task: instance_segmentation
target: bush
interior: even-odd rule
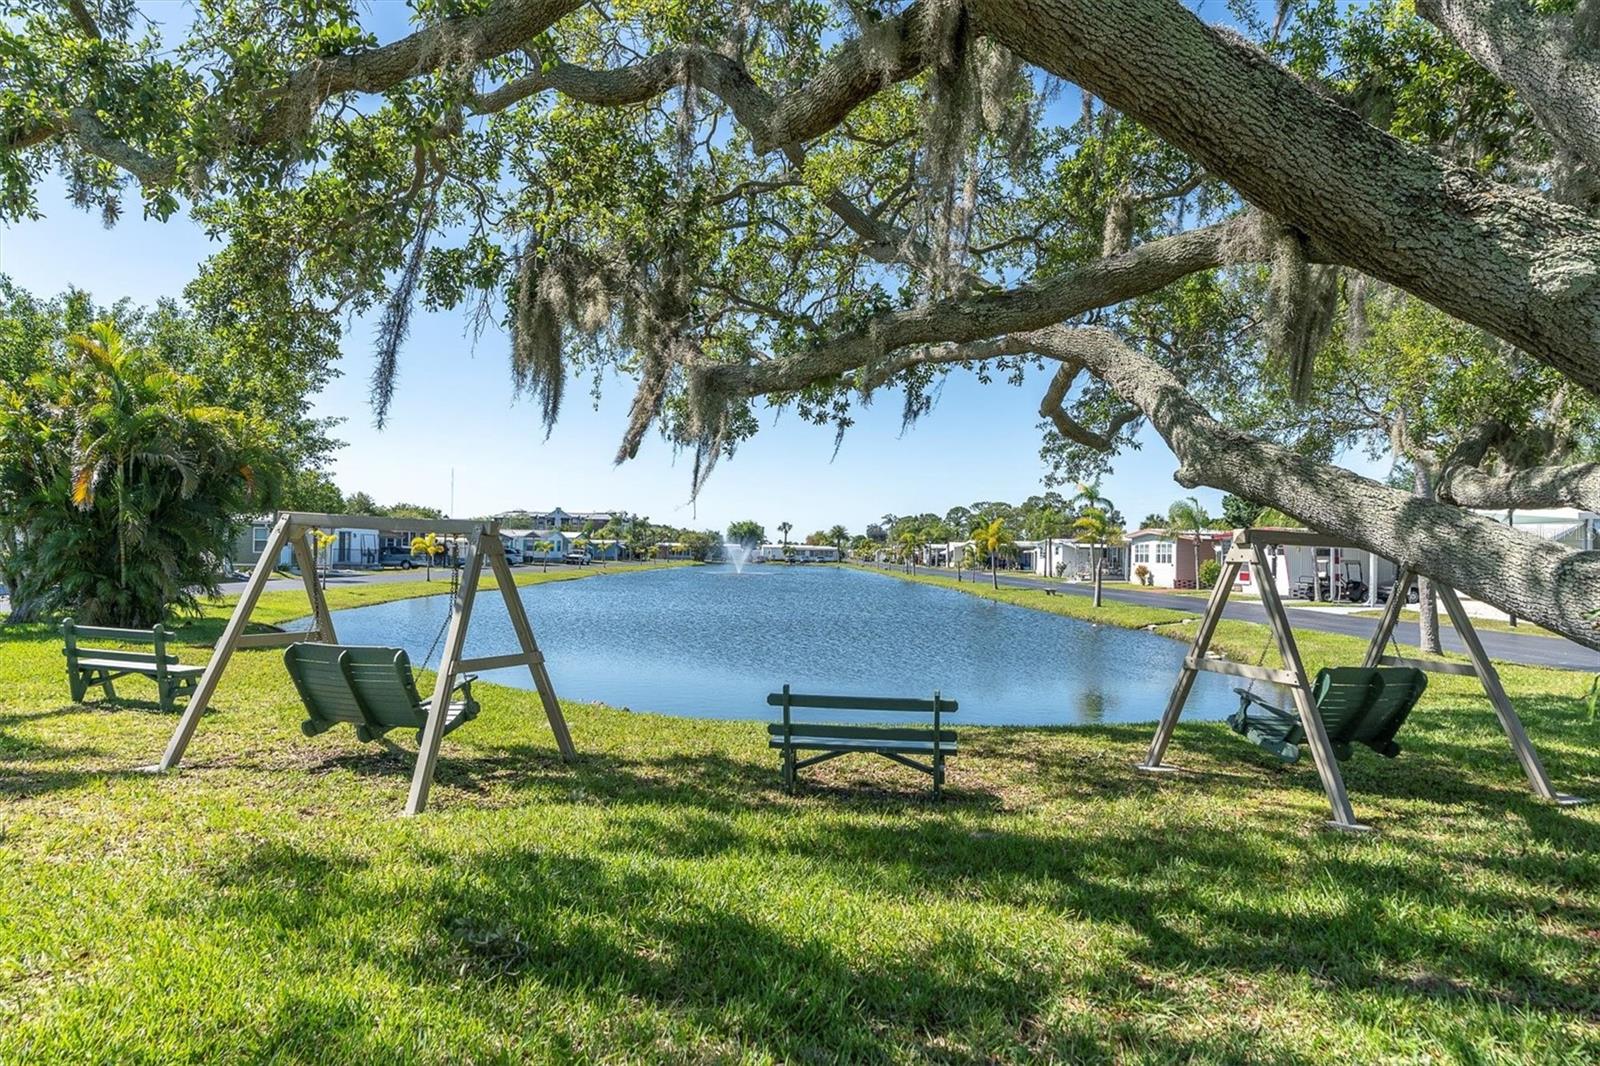
[[[1211,589],[1216,583],[1220,575],[1222,567],[1220,563],[1214,559],[1208,559],[1201,562],[1198,573],[1199,577],[1198,587],[1202,589]]]
[[[1152,576],[1148,567],[1143,564],[1138,564],[1134,569],[1134,575],[1141,586],[1149,586],[1152,582]]]

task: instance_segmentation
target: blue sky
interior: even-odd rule
[[[635,460],[613,465],[633,384],[617,377],[606,382],[597,409],[590,400],[587,379],[571,382],[560,422],[547,440],[533,405],[510,398],[507,337],[492,327],[473,346],[461,314],[427,314],[418,309],[402,359],[401,379],[387,428],[374,429],[366,391],[372,360],[371,321],[354,320],[344,338],[340,377],[316,399],[317,413],[346,420],[335,435],[347,442],[334,458],[332,476],[346,494],[362,489],[384,503],[405,500],[468,515],[553,506],[576,510],[618,508],[677,525],[720,529],[736,519],[753,518],[770,528],[787,519],[800,533],[842,522],[854,532],[886,513],[919,513],[982,500],[1018,500],[1043,490],[1036,406],[1047,379],[1038,373],[1020,388],[952,374],[934,411],[902,433],[899,394],[885,390],[873,407],[863,410],[835,456],[832,431],[803,423],[792,414],[769,413],[762,431],[717,468],[693,504],[689,500],[690,462],[652,434]],[[0,230],[0,270],[41,296],[77,285],[105,304],[126,297],[142,303],[180,294],[201,260],[217,249],[199,228],[180,216],[163,224],[128,215],[112,230],[67,203],[57,183],[41,191],[43,219]],[[1177,463],[1158,436],[1146,430],[1140,449],[1121,456],[1103,487],[1131,523],[1189,493],[1171,479]],[[1221,494],[1202,489],[1195,493],[1216,513]]]

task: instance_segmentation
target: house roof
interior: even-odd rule
[[[1127,534],[1126,539],[1131,541],[1136,538],[1154,536],[1170,539],[1192,541],[1197,539],[1194,531],[1178,531],[1156,527],[1144,527]],[[1209,541],[1231,540],[1235,532],[1231,530],[1202,530],[1199,539]]]

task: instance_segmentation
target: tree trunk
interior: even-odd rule
[[[1095,561],[1094,570],[1094,584],[1092,605],[1097,609],[1103,606],[1103,574],[1104,550],[1101,549]]]
[[[991,552],[991,571],[993,588],[998,590],[997,559],[995,553]]]
[[[1437,593],[1430,579],[1419,577],[1417,581],[1418,595],[1419,638],[1418,647],[1423,652],[1437,654],[1442,652],[1440,634]],[[1435,495],[1435,478],[1428,464],[1422,461],[1414,461],[1414,474],[1413,478],[1414,494],[1421,499],[1432,501]],[[1395,589],[1395,595],[1401,590]]]

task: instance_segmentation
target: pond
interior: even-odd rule
[[[931,695],[935,689],[960,702],[959,723],[1049,725],[1155,721],[1166,703],[1188,645],[1150,633],[1097,625],[865,571],[828,566],[759,565],[740,573],[723,566],[673,568],[530,586],[520,590],[558,692],[564,699],[597,701],[634,710],[720,718],[767,718],[766,694],[789,682],[798,691],[872,695]],[[437,644],[449,601],[443,595],[334,612],[341,643],[403,646],[417,663]],[[516,646],[502,598],[491,592],[478,595],[466,645],[469,657],[514,652]],[[1199,675],[1184,718],[1222,718],[1237,706],[1232,677]],[[487,671],[485,680],[532,688],[526,669]]]

